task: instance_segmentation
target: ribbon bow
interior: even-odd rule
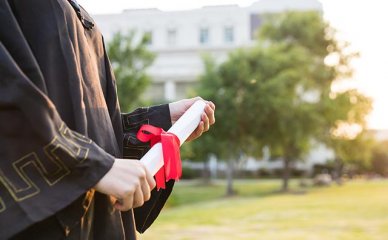
[[[164,166],[155,174],[157,189],[159,190],[160,188],[165,189],[165,182],[166,182],[172,179],[179,180],[182,174],[182,170],[181,163],[179,147],[180,147],[180,142],[178,137],[174,134],[169,132],[165,132],[162,128],[155,127],[151,125],[143,125],[139,130],[137,134],[138,139],[143,142],[150,142],[151,147],[157,143],[161,141],[163,152]]]

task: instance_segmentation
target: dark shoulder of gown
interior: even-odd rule
[[[135,225],[141,233],[149,227],[156,218],[172,190],[173,182],[168,183],[168,189],[161,191],[153,191],[151,200],[135,211],[136,225],[134,219],[133,211],[121,212],[114,209],[110,197],[91,190],[92,188],[111,167],[115,157],[123,157],[123,152],[129,158],[139,158],[149,149],[148,145],[138,142],[134,136],[141,124],[145,122],[168,129],[171,124],[167,105],[139,109],[130,114],[121,114],[117,98],[114,79],[101,35],[90,16],[83,10],[65,0],[0,0],[0,193],[0,239],[60,239],[136,239]]]

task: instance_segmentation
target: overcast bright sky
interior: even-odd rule
[[[388,2],[383,0],[319,0],[323,5],[325,18],[339,31],[340,38],[351,42],[353,49],[357,50],[361,53],[361,57],[353,63],[357,71],[352,82],[349,86],[356,87],[374,99],[374,108],[373,112],[369,118],[369,127],[374,128],[383,128],[388,129],[388,38]],[[197,8],[206,5],[237,4],[243,7],[252,4],[256,0],[136,0],[111,0],[107,1],[99,0],[78,0],[78,2],[86,8],[91,14],[120,12],[124,9],[133,8],[158,8],[162,10],[179,10]]]

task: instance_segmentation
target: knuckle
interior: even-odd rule
[[[143,205],[144,204],[144,200],[143,199],[139,199],[135,201],[133,205],[135,206],[133,207],[139,207]]]
[[[147,201],[149,200],[151,196],[149,195],[151,194],[148,194],[144,196],[144,200]]]
[[[140,179],[137,179],[134,183],[134,190],[137,191],[135,190],[141,186],[141,182]]]
[[[141,172],[145,174],[146,169],[145,165],[140,162],[139,163],[140,167],[140,171],[138,172]]]
[[[127,197],[133,195],[135,192],[135,188],[136,187],[133,186],[129,187],[126,189],[125,190],[122,197]]]
[[[139,176],[140,180],[145,180],[147,175],[146,176],[146,172],[144,168],[143,170],[139,172]]]
[[[139,203],[141,207],[143,205],[145,201],[144,200],[143,198]]]
[[[139,162],[139,167],[137,173],[137,177],[140,179],[142,179],[146,177],[146,167],[142,164]]]

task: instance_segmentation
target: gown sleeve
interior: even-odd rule
[[[45,87],[42,75],[27,42],[24,38],[7,0],[0,0],[0,71],[0,233],[1,238],[6,239],[29,226],[54,214],[68,205],[95,185],[106,173],[111,167],[114,161],[114,157],[107,153],[88,138],[70,129],[61,118],[56,108],[45,93]]]
[[[160,105],[147,108],[140,108],[131,113],[122,115],[124,134],[124,149],[123,153],[125,158],[139,159],[148,151],[150,147],[148,143],[139,142],[136,137],[137,132],[143,124],[150,124],[154,126],[163,128],[166,132],[171,126],[171,122],[170,113],[168,105]],[[137,231],[141,233],[145,232],[158,216],[171,193],[174,185],[174,180],[170,180],[166,185],[166,189],[152,190],[151,199],[145,203],[142,207],[134,209],[135,222]]]

